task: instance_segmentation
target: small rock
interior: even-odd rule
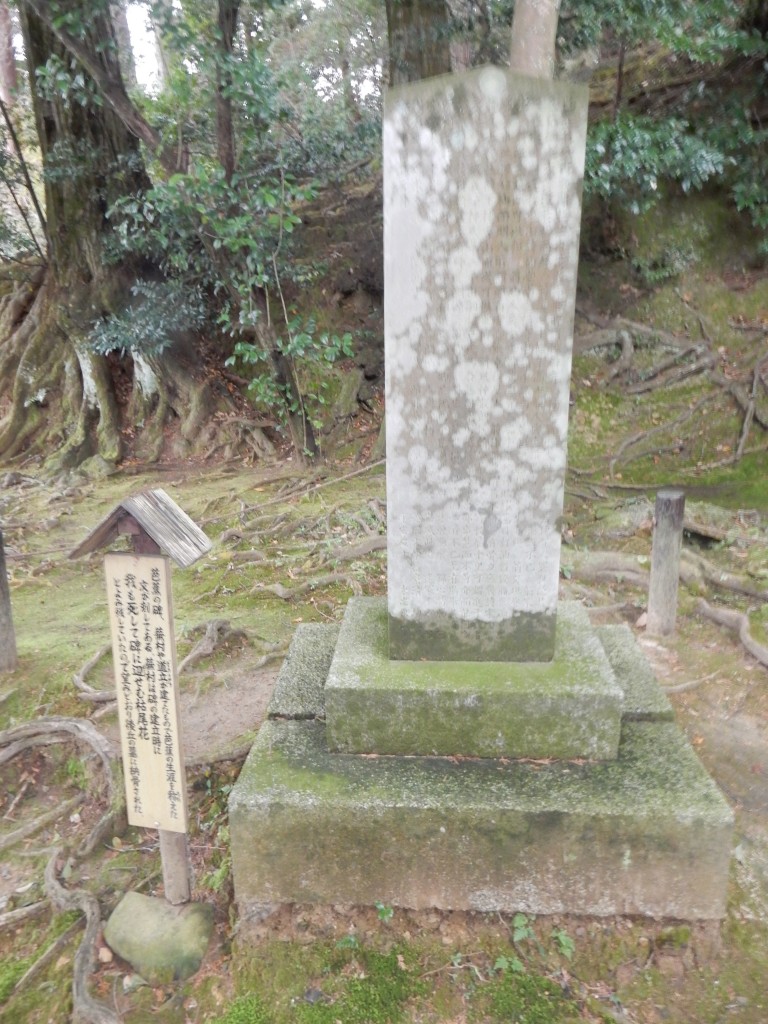
[[[97,956],[99,963],[107,964],[112,962],[114,958],[112,950],[107,945],[103,945],[99,947]]]
[[[637,619],[635,624],[636,628],[641,629],[646,628],[647,624],[647,612],[643,612]]]
[[[206,951],[213,928],[213,907],[200,903],[172,906],[165,901],[129,892],[122,899],[110,917],[104,929],[104,939],[116,954],[126,961],[151,985],[160,985],[188,978],[198,970]]]
[[[122,985],[124,994],[129,994],[142,987],[147,987],[147,983],[139,974],[129,974],[124,977]]]

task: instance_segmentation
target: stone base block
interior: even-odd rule
[[[285,903],[388,904],[410,908],[597,915],[629,915],[716,921],[724,915],[733,818],[730,808],[671,719],[673,711],[627,627],[603,626],[594,631],[626,697],[617,759],[598,763],[564,761],[541,763],[460,757],[367,756],[329,752],[325,721],[326,682],[338,634],[336,625],[309,625],[298,628],[263,727],[230,797],[231,844],[236,898],[243,920],[266,906]]]
[[[550,662],[483,662],[389,661],[386,599],[359,598],[349,601],[325,688],[325,711],[328,747],[337,752],[400,755],[461,755],[476,757],[542,758],[605,760],[617,757],[624,695],[605,650],[582,605],[565,603],[558,607],[555,656]]]
[[[388,904],[405,907],[514,912],[716,919],[723,917],[733,821],[729,807],[674,724],[666,722],[626,722],[617,761],[598,764],[553,763],[540,765],[502,761],[440,758],[364,757],[329,753],[321,721],[270,721],[264,725],[229,800],[235,895],[243,916],[268,903]]]

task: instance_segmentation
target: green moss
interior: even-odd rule
[[[517,1022],[528,1024],[565,1024],[583,1019],[577,1004],[567,997],[560,985],[549,979],[535,974],[503,972],[475,1002],[471,1020],[490,1020],[504,1023]]]
[[[211,1024],[272,1024],[273,1018],[267,1011],[259,997],[251,994],[237,998],[223,1015],[215,1019]]]
[[[6,1001],[17,983],[29,967],[32,961],[26,958],[25,959],[13,960],[0,962],[0,1002]]]
[[[690,944],[692,933],[691,927],[687,925],[677,925],[665,928],[660,932],[657,941],[657,945],[677,949],[682,949],[686,947]]]

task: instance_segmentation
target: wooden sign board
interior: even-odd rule
[[[187,799],[178,705],[176,662],[169,559],[161,556],[111,553],[104,558],[112,636],[116,687],[126,789],[128,822],[133,825],[177,832],[187,832]]]

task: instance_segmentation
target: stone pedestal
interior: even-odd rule
[[[658,918],[715,919],[723,917],[733,822],[732,812],[671,719],[671,710],[627,627],[598,627],[594,636],[626,698],[617,759],[608,762],[554,761],[536,763],[498,758],[371,756],[331,753],[326,737],[339,724],[324,720],[323,697],[337,634],[336,627],[299,627],[278,684],[269,715],[229,800],[235,894],[243,918],[279,903],[372,904],[379,900],[396,906],[542,914],[641,915]],[[381,619],[387,613],[381,601],[376,612]]]

